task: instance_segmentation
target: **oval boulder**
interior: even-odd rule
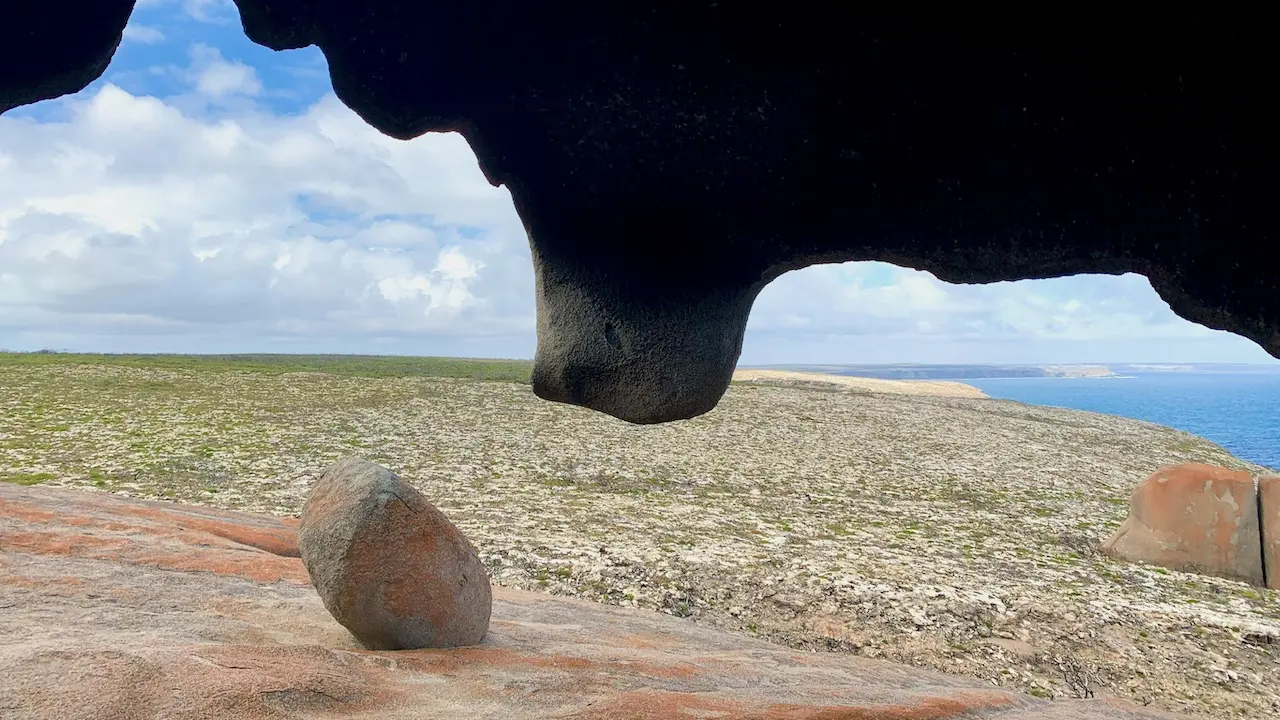
[[[414,488],[386,468],[365,460],[347,457],[324,472],[304,505],[299,532],[299,549],[303,563],[325,606],[334,617],[368,649],[383,650],[456,647],[480,643],[488,628],[493,596],[486,569],[474,548],[451,521]]]

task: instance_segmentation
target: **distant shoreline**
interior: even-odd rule
[[[961,382],[974,379],[1009,378],[1080,377],[1097,378],[1113,377],[1118,375],[1109,366],[1094,364],[1067,365],[1063,364],[1028,365],[997,364],[887,364],[883,365],[802,365],[742,366],[740,370],[795,372],[887,380],[945,380]]]
[[[941,397],[988,398],[986,394],[975,386],[954,380],[869,378],[821,373],[808,373],[792,371],[742,368],[734,372],[733,383],[751,383],[877,393]]]
[[[1195,364],[1122,363],[1056,363],[1034,364],[992,363],[937,364],[909,363],[877,364],[801,364],[741,365],[741,370],[773,370],[892,380],[950,380],[964,382],[969,380],[1071,378],[1109,379],[1156,375],[1257,375],[1280,374],[1280,362],[1273,364],[1201,363]]]
[[[1025,380],[1029,381],[1036,380],[1104,380],[1137,379],[1136,375],[1113,374],[1111,375],[1058,375],[1006,377],[1004,376],[996,376],[977,378],[969,378],[976,380],[1001,380],[1018,381]]]

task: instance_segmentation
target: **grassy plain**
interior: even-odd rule
[[[351,377],[383,378],[428,377],[529,383],[532,361],[458,358],[344,355],[237,354],[229,355],[30,353],[0,353],[0,368],[63,367],[81,365],[200,372],[243,372],[276,375],[303,372],[314,372]]]

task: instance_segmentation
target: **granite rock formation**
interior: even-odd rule
[[[738,637],[664,615],[497,587],[491,630],[480,647],[392,652],[364,650],[331,618],[310,586],[293,540],[296,523],[280,518],[128,499],[109,494],[0,484],[0,717],[24,720],[96,720],[163,717],[175,720],[286,720],[319,717],[418,720],[455,718],[679,720],[683,718],[836,719],[1155,720],[1171,716],[1110,699],[1047,701],[992,687],[976,679],[958,678],[845,654],[805,653]]]
[[[1280,476],[1266,476],[1259,478],[1258,495],[1259,519],[1261,526],[1262,556],[1263,573],[1266,578],[1267,588],[1280,590]]]
[[[1102,551],[1121,558],[1179,570],[1239,580],[1260,586],[1268,586],[1267,566],[1264,562],[1264,530],[1262,524],[1268,517],[1280,518],[1280,505],[1268,508],[1259,492],[1259,482],[1251,473],[1201,464],[1183,464],[1160,469],[1137,486],[1131,500],[1130,514],[1123,525],[1100,546]],[[1275,492],[1274,482],[1267,482],[1266,500],[1280,500],[1280,492]],[[1266,537],[1273,536],[1276,531],[1271,529]],[[1268,554],[1273,555],[1276,548],[1270,547]]]
[[[487,571],[472,545],[450,520],[417,490],[384,467],[356,458],[345,458],[326,470],[317,482],[303,508],[298,542],[301,558],[316,589],[331,614],[369,649],[386,650],[453,647],[479,644],[488,627],[493,599]]]
[[[985,282],[1081,273],[1144,273],[1177,313],[1193,321],[1242,334],[1280,357],[1280,277],[1275,272],[1280,221],[1276,207],[1280,109],[1267,95],[1273,34],[1261,11],[1224,3],[1073,3],[1056,9],[965,6],[864,10],[852,17],[799,5],[768,7],[726,2],[532,5],[495,0],[471,2],[236,0],[248,37],[277,50],[315,44],[325,53],[337,96],[379,131],[400,139],[450,129],[466,136],[491,182],[508,186],[530,237],[537,280],[538,344],[533,390],[545,398],[584,405],[640,424],[690,417],[713,408],[728,384],[755,294],[782,272],[819,262],[881,260],[928,270],[948,281]],[[99,75],[127,20],[128,0],[20,1],[0,10],[0,110],[79,89]]]

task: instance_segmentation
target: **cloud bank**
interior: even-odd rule
[[[244,102],[264,90],[252,67],[224,59],[216,49],[200,45],[190,48],[186,94],[166,99],[135,95],[109,83],[65,103],[65,117],[54,121],[0,117],[0,333],[10,336],[129,336],[228,337],[313,345],[315,340],[402,339],[417,336],[530,336],[532,325],[532,282],[526,240],[508,194],[485,181],[469,148],[458,135],[430,135],[407,144],[379,135],[328,94],[298,115],[276,115]]]

